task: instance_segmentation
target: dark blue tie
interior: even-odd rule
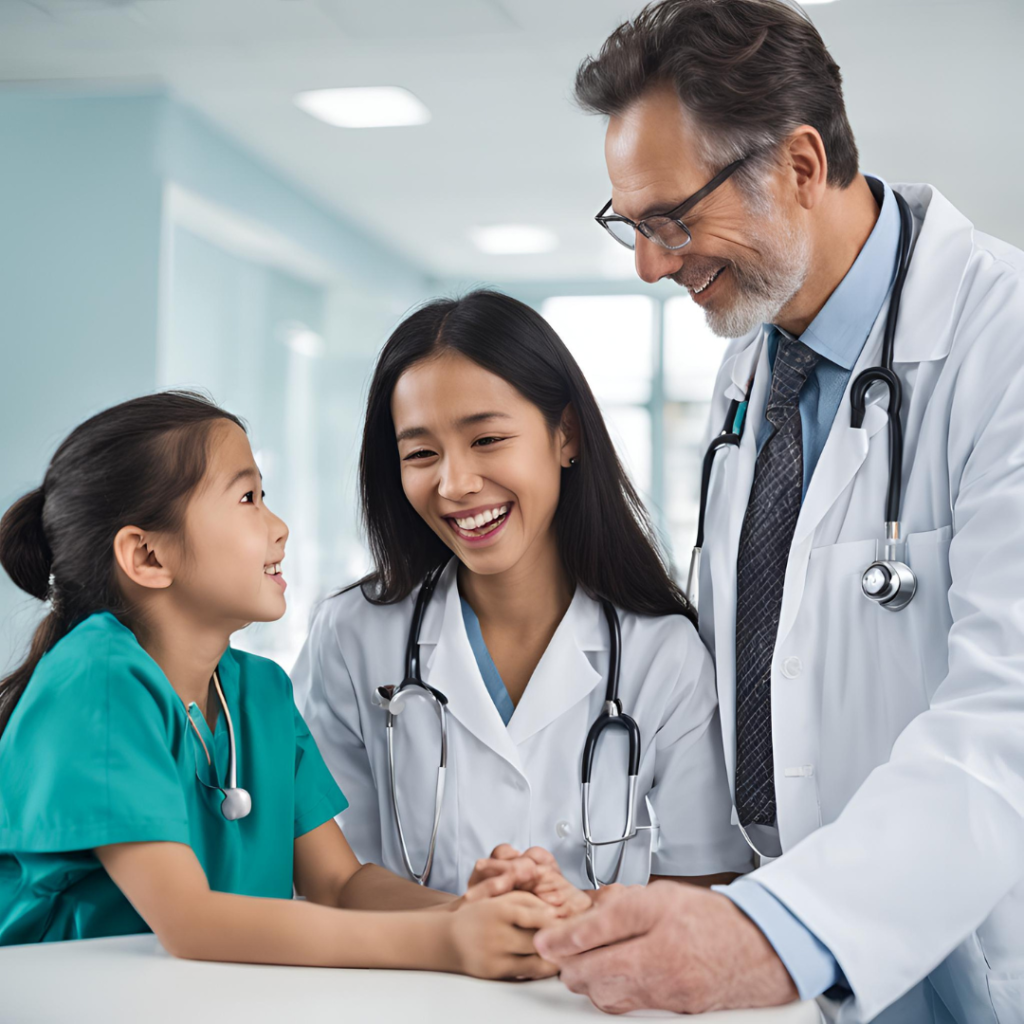
[[[779,621],[786,567],[802,499],[803,477],[802,427],[798,401],[800,393],[819,356],[797,339],[782,334],[775,360],[765,415],[772,429],[757,458],[752,488],[740,536],[737,563],[736,647],[736,805],[741,824],[775,825],[776,816],[771,709],[771,668]]]

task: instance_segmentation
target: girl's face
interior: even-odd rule
[[[562,470],[578,450],[568,417],[553,433],[541,411],[505,380],[459,354],[448,351],[413,365],[399,377],[391,401],[404,492],[416,511],[470,571],[485,575],[501,573],[515,566],[540,538],[547,540],[559,498]]]
[[[173,584],[178,600],[208,623],[242,624],[254,621],[272,621],[281,617],[286,609],[284,578],[280,571],[288,535],[288,526],[265,506],[260,475],[246,435],[238,426],[225,420],[211,428],[207,471],[203,482],[189,501],[185,516],[184,543],[185,553]]]

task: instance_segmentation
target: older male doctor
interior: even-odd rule
[[[737,820],[761,857],[758,870],[715,892],[667,883],[606,893],[586,916],[538,934],[538,950],[561,964],[563,981],[609,1011],[653,1006],[683,1011],[778,1004],[812,996],[838,1021],[1010,1023],[1024,1015],[1024,253],[980,232],[931,185],[891,185],[860,173],[837,68],[813,26],[782,0],[665,0],[618,29],[577,75],[577,97],[585,108],[609,116],[605,153],[613,192],[602,223],[635,253],[637,272],[648,283],[667,277],[687,289],[716,333],[733,338],[717,380],[708,439],[727,432],[710,477],[699,603],[701,634],[716,656],[722,727]],[[900,265],[901,211],[896,194],[905,198],[913,244],[894,333],[893,369],[902,389],[903,458],[894,465],[889,392],[872,387],[862,416],[852,414],[851,389],[860,372],[883,362],[883,337]],[[898,514],[886,510],[891,470],[902,489]],[[910,566],[913,580],[898,566],[864,573],[880,554]],[[885,549],[886,521],[898,517],[902,545]],[[902,582],[902,592],[888,605],[878,602]]]

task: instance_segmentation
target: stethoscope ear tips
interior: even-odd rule
[[[222,815],[228,820],[233,821],[246,817],[251,812],[252,802],[250,794],[244,788],[227,788],[223,790],[224,796],[221,806]]]

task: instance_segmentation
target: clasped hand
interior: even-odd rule
[[[503,843],[476,864],[464,895],[444,906],[458,916],[454,954],[460,971],[481,977],[530,979],[555,976],[559,967],[538,957],[532,939],[539,929],[591,908],[591,898],[564,878],[553,855],[543,848],[534,847],[522,853]]]

